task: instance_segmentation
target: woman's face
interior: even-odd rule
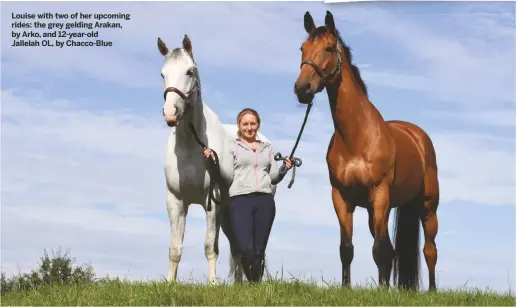
[[[256,136],[258,128],[258,123],[257,119],[253,114],[247,113],[241,119],[239,123],[239,129],[241,133],[242,137],[248,140],[254,140]]]

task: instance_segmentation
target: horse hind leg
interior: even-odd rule
[[[218,241],[219,237],[219,233],[221,222],[218,216],[217,211],[219,210],[218,206],[214,203],[212,203],[212,207],[210,211],[206,210],[206,226],[205,245],[204,243],[205,251],[205,255],[208,262],[208,275],[209,283],[213,285],[217,285],[218,283],[216,277],[216,263],[218,258],[219,250]]]
[[[171,232],[169,254],[169,259],[168,282],[175,282],[177,278],[177,272],[179,263],[181,259],[183,246],[184,235],[186,223],[186,218],[188,210],[188,205],[186,205],[167,189],[166,202],[169,219],[170,222]]]
[[[437,261],[437,250],[435,240],[438,230],[437,210],[439,202],[439,187],[436,172],[433,171],[426,174],[425,198],[424,203],[424,207],[422,211],[421,218],[425,241],[423,251],[425,259],[427,264],[429,277],[429,291],[436,291],[435,272],[435,268]]]

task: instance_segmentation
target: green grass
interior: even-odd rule
[[[402,305],[443,305],[464,305],[487,306],[516,305],[515,296],[498,294],[494,292],[474,291],[439,291],[435,293],[420,292],[414,293],[395,290],[380,290],[373,288],[354,288],[350,290],[336,286],[320,287],[311,283],[269,281],[259,284],[252,285],[246,284],[233,286],[229,285],[209,286],[205,284],[181,283],[171,285],[164,282],[143,282],[106,281],[98,283],[67,285],[53,285],[43,286],[35,290],[13,291],[2,296],[2,305],[38,305],[42,306],[51,305],[75,305],[118,306],[137,305],[141,306],[174,305],[217,305],[221,306],[236,305],[295,305],[299,306],[332,305],[389,305],[393,306]]]
[[[78,305],[101,306],[120,306],[137,305],[141,306],[174,305],[209,305],[230,306],[283,305],[312,306],[317,305],[389,305],[393,306],[402,305],[449,306],[453,305],[496,306],[516,306],[514,293],[504,294],[488,291],[472,290],[440,290],[434,293],[401,291],[396,289],[382,290],[372,287],[355,287],[349,289],[323,282],[326,286],[318,286],[316,282],[283,281],[273,278],[259,284],[251,284],[209,286],[205,284],[188,282],[172,284],[164,282],[131,282],[118,279],[113,280],[107,277],[97,278],[92,267],[87,265],[73,267],[73,260],[68,255],[60,252],[51,256],[45,251],[38,268],[30,272],[9,277],[1,273],[1,305],[20,306],[35,305],[39,306],[58,305],[65,306]]]

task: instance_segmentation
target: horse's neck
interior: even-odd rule
[[[342,74],[342,79],[337,86],[328,86],[327,89],[334,125],[348,151],[359,154],[376,136],[377,132],[381,129],[380,124],[383,120],[378,111],[369,101],[365,94],[360,87],[354,80],[355,77],[352,71],[347,59],[343,57],[341,70]]]
[[[201,98],[198,94],[197,98],[192,100],[191,103],[190,109],[185,116],[185,117],[176,128],[176,142],[184,144],[188,146],[200,146],[196,141],[192,131],[189,125],[192,124],[198,137],[203,141],[205,137],[206,124],[203,107],[203,103]]]

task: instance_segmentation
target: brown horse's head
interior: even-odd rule
[[[300,73],[295,83],[294,90],[300,103],[310,103],[316,93],[322,91],[325,86],[335,83],[340,75],[341,59],[341,55],[342,51],[338,43],[338,36],[335,25],[333,16],[328,10],[325,17],[325,26],[316,28],[314,21],[309,12],[306,12],[304,16],[304,28],[309,35],[307,39],[301,46],[302,57],[302,61]]]

